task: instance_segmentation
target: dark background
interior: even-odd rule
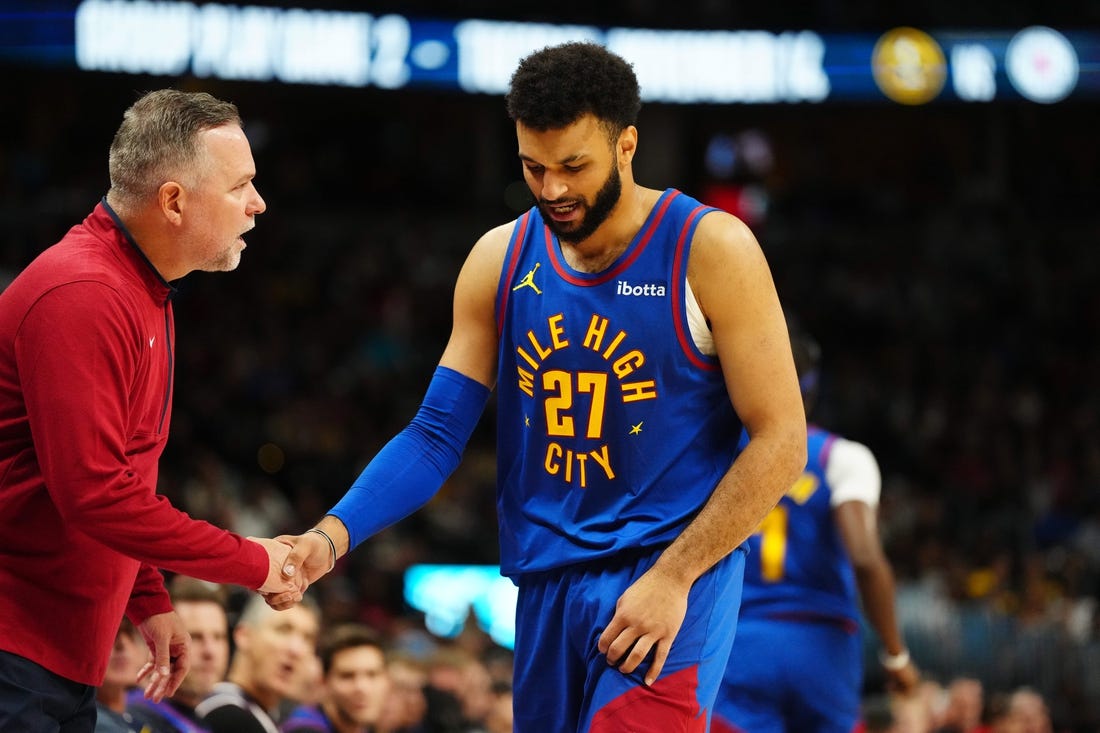
[[[644,106],[635,176],[641,184],[704,196],[713,182],[702,161],[712,135],[758,131],[770,142],[775,164],[764,173],[740,173],[725,183],[758,185],[769,201],[767,215],[753,222],[786,308],[813,332],[823,347],[823,392],[814,420],[872,447],[883,469],[882,531],[898,577],[902,620],[918,663],[933,677],[978,676],[992,692],[1030,683],[1044,692],[1063,725],[1091,731],[1100,717],[1100,614],[1094,613],[1100,582],[1100,400],[1094,379],[1100,362],[1100,231],[1096,102],[897,105],[885,102],[865,105],[727,106]],[[373,454],[412,417],[448,335],[453,281],[469,247],[485,230],[515,217],[519,175],[513,131],[499,97],[437,92],[346,89],[99,74],[8,66],[0,69],[0,276],[4,282],[91,210],[108,186],[107,149],[124,110],[141,91],[166,86],[204,90],[239,104],[252,144],[268,212],[259,217],[238,272],[185,277],[175,300],[178,344],[174,421],[159,488],[195,515],[249,534],[296,533],[311,525],[343,492]],[[669,6],[648,0],[595,3],[554,13],[481,0],[454,10],[439,3],[270,3],[446,18],[479,17],[651,27],[884,30],[903,23],[933,28],[1016,28],[1039,22],[1064,30],[1100,26],[1100,3],[931,2],[896,12],[877,2],[811,2],[804,7],[706,0]],[[492,407],[472,439],[465,463],[428,508],[368,542],[317,588],[331,614],[363,618],[386,628],[409,614],[400,597],[402,570],[414,561],[496,562]],[[869,691],[882,682],[869,664]]]

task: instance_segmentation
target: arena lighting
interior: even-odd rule
[[[1051,103],[1059,101],[1071,93],[1076,85],[1079,77],[1079,63],[1074,47],[1065,36],[1048,27],[1036,26],[1025,29],[1013,37],[1006,49],[1006,68],[1010,81],[1020,94],[1034,102]]]
[[[495,565],[476,565],[416,564],[409,567],[404,574],[404,598],[411,607],[424,613],[425,627],[436,636],[453,638],[462,632],[471,614],[479,626],[499,645],[509,649],[514,647],[516,606],[518,593],[515,584],[500,575],[499,567]]]
[[[648,100],[675,102],[795,102],[824,100],[830,89],[822,64],[825,43],[817,34],[806,32],[776,34],[754,31],[713,31],[679,32],[613,28],[605,32],[595,27],[469,20],[455,23],[449,38],[414,32],[413,22],[400,15],[375,16],[359,13],[180,2],[134,2],[127,0],[86,0],[76,10],[76,60],[84,70],[175,75],[190,73],[199,77],[392,88],[404,87],[418,71],[433,72],[455,60],[455,83],[467,92],[498,94],[505,92],[511,72],[521,57],[546,45],[573,40],[600,41],[633,62]]]
[[[797,104],[850,101],[907,105],[949,102],[971,104],[1011,100],[1045,104],[1100,97],[1100,31],[1063,31],[1042,27],[988,31],[940,31],[918,28],[885,29],[879,34],[820,34],[808,29],[774,32],[729,29],[671,30],[478,20],[445,21],[347,11],[153,0],[52,0],[47,4],[21,0],[0,0],[0,64],[73,67],[92,72],[127,73],[280,83],[392,89],[433,88],[497,95],[503,93],[517,61],[532,50],[571,39],[600,42],[628,59],[637,70],[645,101],[678,104]]]

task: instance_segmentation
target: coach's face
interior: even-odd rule
[[[237,268],[245,245],[243,235],[255,226],[254,217],[265,211],[266,205],[253,183],[256,172],[250,146],[241,128],[235,124],[227,124],[199,133],[200,146],[204,151],[196,167],[192,184],[186,187],[184,215],[185,219],[184,238],[191,270],[212,271],[228,271]]]

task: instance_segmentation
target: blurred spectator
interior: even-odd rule
[[[298,691],[304,665],[313,657],[320,623],[317,608],[310,598],[289,610],[277,612],[269,608],[261,596],[255,595],[250,598],[233,630],[234,651],[227,679],[215,685],[212,693],[195,708],[202,722],[214,733],[276,733],[280,707]]]
[[[440,707],[450,705],[444,699],[449,696],[457,702],[456,728],[464,733],[472,733],[482,727],[495,702],[490,675],[486,667],[477,656],[464,647],[457,644],[444,646],[431,656],[427,664],[427,686]]]
[[[1010,716],[1019,725],[1019,733],[1052,733],[1052,724],[1047,706],[1041,695],[1031,688],[1024,687],[1013,692],[1009,698],[1008,709]]]
[[[129,620],[124,618],[117,633],[103,683],[95,692],[97,717],[94,733],[139,733],[139,728],[127,710],[126,699],[128,691],[135,687],[137,674],[148,658],[149,653],[137,630]]]
[[[374,733],[380,721],[386,698],[391,691],[381,639],[372,629],[358,624],[344,624],[326,631],[318,647],[318,652],[322,673],[318,704],[297,707],[279,729],[285,733]]]
[[[492,697],[489,709],[484,720],[484,733],[513,733],[513,694],[511,684],[503,681],[497,681],[492,684]]]
[[[382,712],[379,733],[425,733],[423,722],[427,712],[427,702],[425,691],[427,684],[427,675],[426,666],[414,657],[399,653],[390,655],[387,667],[391,687]]]
[[[168,588],[175,609],[191,637],[191,668],[176,692],[158,703],[145,699],[139,690],[130,692],[127,708],[144,733],[194,733],[208,730],[199,721],[194,708],[211,693],[215,685],[223,681],[228,669],[230,650],[225,587],[177,574],[169,583]]]
[[[946,691],[946,704],[937,722],[936,733],[978,733],[982,720],[984,701],[984,691],[981,682],[976,679],[963,677],[952,680],[948,685]]]

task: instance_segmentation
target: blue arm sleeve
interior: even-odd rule
[[[418,412],[408,426],[386,444],[369,463],[345,495],[328,513],[338,518],[347,528],[349,535],[349,551],[375,533],[406,517],[429,501],[459,464],[461,456],[489,398],[489,388],[454,370],[440,366],[436,370]]]

